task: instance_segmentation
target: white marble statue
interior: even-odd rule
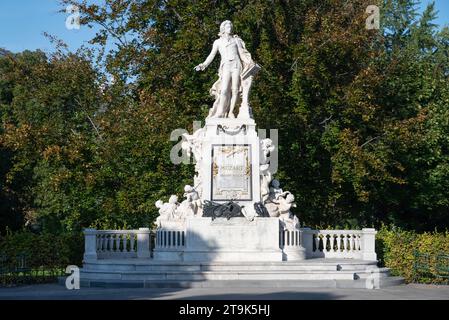
[[[291,212],[291,208],[296,207],[295,201],[295,197],[289,191],[280,193],[276,191],[273,193],[270,192],[270,196],[265,205],[271,217],[279,217],[280,220],[283,227],[288,230],[295,230],[299,228],[299,221],[297,217]],[[279,191],[279,185],[278,188]]]
[[[164,221],[174,221],[179,220],[179,215],[178,217],[177,209],[179,205],[178,201],[178,197],[176,195],[172,195],[170,198],[168,203],[163,203],[163,201],[159,200],[157,201],[155,205],[159,210],[159,216],[156,220],[156,226],[161,227]]]
[[[280,186],[280,182],[276,179],[273,179],[271,183],[269,198],[271,198],[277,200],[280,198],[278,197],[284,197],[291,192],[288,191],[284,192]]]
[[[202,178],[201,174],[202,162],[202,150],[205,133],[206,130],[203,128],[196,130],[193,135],[185,134],[182,135],[184,141],[181,145],[182,149],[186,151],[189,158],[193,154],[195,161],[195,170],[196,174],[194,178],[194,189],[198,194],[201,199],[202,193]]]
[[[196,190],[192,186],[186,185],[184,191],[185,191],[184,196],[186,198],[181,204],[177,210],[180,217],[183,219],[190,217],[193,217],[197,215],[202,216],[202,202]]]
[[[273,217],[279,217],[281,223],[284,228],[288,230],[296,230],[300,227],[298,218],[291,211],[292,208],[296,207],[294,195],[288,191],[283,191],[278,180],[272,179],[271,185],[268,199],[264,203],[270,216]]]
[[[260,149],[261,153],[260,156],[260,164],[261,186],[261,196],[263,203],[269,198],[270,185],[272,178],[273,173],[270,171],[269,154],[275,150],[275,147],[271,139],[264,139],[260,141]]]
[[[210,91],[211,95],[215,97],[215,102],[209,113],[208,118],[235,118],[234,109],[238,98],[238,94],[242,93],[242,103],[238,117],[241,118],[251,118],[252,114],[248,100],[250,90],[254,76],[259,72],[260,68],[252,59],[251,54],[248,52],[242,39],[236,35],[231,34],[233,26],[231,21],[227,20],[221,23],[219,37],[214,43],[210,54],[204,62],[194,68],[198,72],[206,69],[213,60],[218,52],[221,54],[221,61],[219,69],[219,79],[214,84]]]
[[[156,226],[159,228],[166,226],[179,228],[182,229],[185,225],[185,220],[192,217],[197,216],[202,216],[202,202],[196,189],[188,184],[184,189],[185,193],[184,194],[185,199],[182,203],[178,203],[178,198],[175,194],[171,196],[168,203],[163,203],[163,201],[159,200],[155,204],[159,211],[159,216],[156,220]]]

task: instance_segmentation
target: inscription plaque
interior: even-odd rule
[[[212,178],[212,201],[226,201],[233,200],[252,201],[252,183],[251,179],[252,174],[251,159],[251,145],[212,145],[212,166],[211,170]]]

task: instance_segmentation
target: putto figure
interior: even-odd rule
[[[245,44],[241,38],[236,35],[232,35],[232,30],[233,26],[230,20],[226,20],[221,24],[220,29],[219,38],[214,42],[212,51],[205,61],[199,65],[195,67],[195,71],[201,71],[206,69],[213,60],[218,52],[221,54],[221,61],[219,69],[219,79],[214,84],[210,91],[211,95],[215,97],[215,102],[209,113],[208,118],[235,118],[234,109],[238,98],[238,94],[242,93],[242,103],[239,113],[238,118],[252,118],[252,114],[248,99],[250,90],[254,76],[259,72],[260,68],[252,59],[251,55],[246,49]]]

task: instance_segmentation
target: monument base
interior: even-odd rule
[[[213,220],[210,218],[192,218],[187,221],[186,247],[184,253],[184,261],[203,261],[207,262],[216,261],[224,261],[228,262],[233,261],[264,261],[271,262],[282,261],[282,251],[279,247],[279,233],[280,227],[278,218],[257,218],[253,221],[249,221],[245,218],[234,218],[230,220],[220,218]]]

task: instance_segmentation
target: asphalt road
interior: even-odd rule
[[[83,288],[69,291],[63,286],[52,284],[8,288],[0,288],[0,300],[161,300],[183,299],[188,300],[449,300],[449,286],[440,286],[409,284],[376,290],[350,289],[293,288],[283,289],[257,288],[203,288],[181,289],[121,289]]]

